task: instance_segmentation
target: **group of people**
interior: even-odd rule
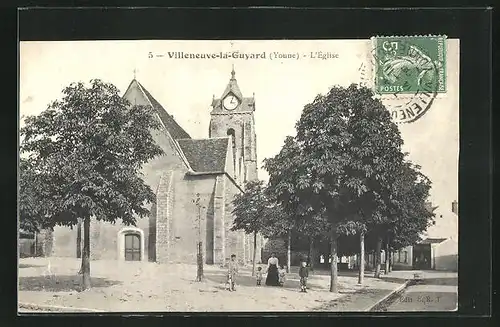
[[[279,266],[279,261],[275,254],[272,254],[268,260],[267,273],[265,284],[267,286],[283,286],[286,278],[286,271],[283,265]],[[236,291],[235,287],[236,283],[235,280],[238,273],[238,265],[236,259],[236,255],[232,254],[228,267],[227,284],[227,288],[231,291]],[[299,269],[300,285],[300,292],[307,292],[308,269],[305,261],[302,261]],[[256,274],[256,285],[260,287],[263,277],[262,267],[258,267]]]

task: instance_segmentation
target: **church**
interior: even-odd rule
[[[234,220],[232,201],[235,195],[244,192],[244,182],[258,179],[255,123],[254,119],[255,97],[245,97],[239,88],[233,69],[228,83],[220,98],[212,98],[208,138],[194,140],[143,86],[134,76],[123,96],[132,104],[152,106],[161,124],[161,129],[152,132],[157,143],[165,153],[143,166],[143,178],[156,194],[156,201],[152,204],[149,218],[138,219],[136,226],[124,226],[119,223],[113,224],[93,220],[91,224],[91,260],[105,259],[132,261],[147,261],[161,263],[196,263],[197,243],[202,242],[205,264],[224,264],[231,254],[236,254],[240,263],[249,263],[253,258],[253,235],[248,235],[241,231],[230,231]],[[81,257],[83,227],[79,225],[72,228],[58,226],[45,238],[51,242],[47,255],[59,257]],[[256,263],[260,262],[263,239],[259,234],[257,238]]]

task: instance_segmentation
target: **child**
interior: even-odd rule
[[[227,280],[228,287],[230,291],[235,291],[235,278],[238,272],[238,268],[236,260],[236,255],[232,254],[229,262],[228,269],[228,282]]]
[[[305,261],[303,261],[302,263],[301,261],[301,266],[299,270],[300,284],[301,289],[300,292],[307,292],[306,288],[308,275],[308,268]]]
[[[262,267],[258,267],[257,270],[256,274],[256,278],[257,286],[260,286],[261,285],[262,277]]]
[[[280,286],[283,286],[285,281],[286,274],[286,270],[285,270],[283,265],[281,265],[279,271],[279,282]]]

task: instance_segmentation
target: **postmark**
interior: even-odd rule
[[[388,109],[394,122],[398,124],[411,123],[416,121],[424,115],[431,107],[437,97],[446,95],[446,36],[392,36],[390,37],[375,37],[371,38],[372,50],[370,56],[372,67],[371,73],[373,90],[375,94]]]

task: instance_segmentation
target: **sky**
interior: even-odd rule
[[[255,115],[259,166],[264,158],[272,157],[280,151],[286,136],[295,134],[295,123],[300,117],[303,107],[314,99],[317,94],[325,94],[333,84],[345,86],[363,81],[359,67],[364,66],[369,75],[373,68],[373,61],[370,40],[232,41],[107,41],[21,42],[19,66],[20,76],[19,116],[35,115],[45,110],[50,102],[60,98],[62,89],[71,83],[80,81],[87,82],[96,78],[114,84],[123,93],[135,75],[137,79],[193,138],[207,138],[212,98],[221,96],[230,78],[233,64],[239,86],[244,96],[249,98],[255,93],[256,105]],[[410,153],[409,159],[422,167],[422,172],[432,180],[431,201],[448,213],[451,209],[451,202],[458,199],[459,111],[459,40],[447,39],[447,93],[439,95],[427,112],[415,122],[399,125],[405,143],[404,150]],[[177,51],[185,54],[215,54],[236,52],[245,58],[195,58],[181,59],[171,58]],[[259,169],[259,179],[267,180],[268,176],[264,169]],[[388,107],[394,104],[390,100],[383,100]],[[254,59],[255,54],[262,57]]]

